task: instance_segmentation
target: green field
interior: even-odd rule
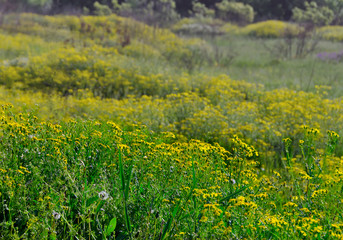
[[[6,15],[0,29],[0,125],[0,239],[339,239],[343,238],[343,217],[341,212],[343,181],[343,146],[339,138],[343,133],[342,59],[320,59],[317,54],[342,52],[342,43],[322,34],[315,49],[304,56],[295,55],[298,38],[294,37],[292,50],[287,57],[284,53],[286,40],[280,36],[259,35],[254,24],[217,36],[177,35],[167,29],[154,28],[141,23],[114,15],[104,17],[84,16],[44,16],[32,14]],[[306,43],[318,40],[311,36]]]

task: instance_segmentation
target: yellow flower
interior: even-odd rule
[[[204,216],[202,216],[202,219],[201,217],[200,222],[207,222],[208,221],[208,217]]]

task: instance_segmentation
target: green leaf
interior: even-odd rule
[[[117,224],[117,220],[114,216],[114,218],[112,218],[109,224],[106,229],[105,234],[107,236],[108,236],[113,232],[114,232],[115,229]]]
[[[126,197],[125,194],[125,180],[123,166],[122,160],[121,151],[119,151],[119,172],[122,188],[122,189],[124,192],[124,198]]]
[[[127,184],[125,186],[125,192],[124,192],[126,200],[128,199],[130,183],[132,174],[133,167],[132,163],[129,168],[129,175],[127,180]]]
[[[180,199],[177,204],[178,205],[175,205],[172,213],[169,217],[165,226],[162,232],[162,234],[160,238],[162,240],[166,238],[167,234],[170,230],[172,225],[172,223],[175,218],[178,219],[177,215],[178,215],[180,209],[182,209],[181,204],[181,199]],[[189,202],[188,201],[192,195],[194,188],[192,187],[189,194],[188,195],[185,200],[185,202]]]

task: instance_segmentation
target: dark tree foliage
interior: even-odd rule
[[[233,1],[240,2],[251,5],[256,13],[255,19],[258,20],[272,19],[289,20],[292,15],[292,9],[296,7],[304,10],[304,0],[230,0]],[[65,13],[82,12],[83,7],[87,7],[92,13],[94,9],[94,2],[98,1],[102,4],[105,4],[112,7],[111,0],[52,0],[53,3],[48,13],[52,14],[61,13]],[[28,0],[0,0],[0,11],[10,11],[35,10],[40,13],[39,8],[34,8],[30,5]],[[192,10],[192,2],[197,0],[174,0],[176,4],[176,11],[183,17],[189,17]],[[220,0],[198,0],[199,2],[204,4],[211,9],[215,9],[215,4],[222,1]],[[120,4],[131,0],[118,0]],[[320,2],[324,0],[313,0],[312,1]],[[159,1],[157,0],[147,0],[150,1]]]
[[[257,14],[256,19],[258,20],[273,19],[290,20],[292,13],[292,9],[295,7],[304,8],[303,3],[305,2],[302,0],[229,0],[232,1],[241,2],[252,6]],[[192,4],[195,0],[174,0],[176,4],[176,11],[183,17],[187,17],[191,15],[192,8]],[[199,2],[206,5],[206,7],[211,9],[215,9],[215,4],[220,2],[223,0],[197,0]],[[126,0],[122,0],[118,2],[122,2]]]
[[[175,0],[176,7],[176,11],[182,16],[186,17],[189,16],[189,11],[191,11],[192,7],[192,0]]]
[[[184,17],[188,17],[189,16],[191,11],[192,11],[192,2],[196,1],[194,0],[175,0],[176,5],[176,9],[179,14]],[[207,5],[205,6],[211,9],[214,9],[216,3],[221,2],[221,0],[198,0],[198,2]]]
[[[256,19],[259,20],[270,19],[274,19],[289,20],[292,15],[292,10],[295,6],[304,10],[304,0],[236,0],[236,2],[240,2],[251,5],[256,13]],[[176,4],[176,10],[183,16],[188,16],[192,8],[192,0],[175,0]],[[209,8],[215,9],[215,3],[221,2],[221,0],[199,0],[199,2],[205,4]]]
[[[0,13],[14,11],[21,11],[23,9],[22,2],[21,0],[0,0]]]
[[[80,10],[86,7],[92,11],[94,10],[94,3],[97,1],[102,4],[105,4],[110,6],[112,5],[111,0],[53,0],[52,14],[53,13],[60,13],[72,10],[76,10],[78,9]]]
[[[291,18],[292,14],[292,9],[296,7],[303,9],[304,9],[304,0],[257,0],[259,1],[253,0],[242,0],[239,2],[242,2],[251,5],[254,9],[256,13],[256,20],[275,19],[285,20],[289,20]]]

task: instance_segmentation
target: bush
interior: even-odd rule
[[[127,2],[122,3],[119,5],[117,1],[113,1],[114,10],[123,16],[131,17],[137,20],[145,22],[152,25],[164,26],[174,22],[179,19],[179,15],[176,11],[176,6],[174,0],[158,0],[154,1],[142,0],[132,0]]]
[[[228,0],[224,0],[221,2],[216,4],[217,11],[216,13],[217,17],[225,21],[231,21],[244,24],[253,22],[254,18],[254,12],[253,8],[249,5],[238,2],[229,2]]]
[[[194,17],[196,18],[185,18],[176,23],[172,28],[172,31],[176,33],[186,34],[211,35],[224,34],[225,30],[224,32],[221,28],[224,26],[224,22],[218,19],[208,18],[202,17],[204,18],[200,18]]]
[[[282,37],[286,34],[297,35],[299,32],[299,27],[294,24],[287,23],[282,21],[274,20],[271,20],[267,21],[251,24],[245,27],[241,30],[241,33],[245,35],[249,35],[259,37],[271,37],[273,38]]]
[[[303,23],[318,25],[328,25],[333,21],[334,15],[333,11],[331,10],[327,7],[326,6],[322,7],[318,7],[318,5],[314,2],[310,2],[312,3],[305,2],[305,10],[302,10],[298,8],[294,8],[293,11],[293,18],[296,22]]]
[[[229,23],[227,23],[223,25],[220,29],[222,31],[227,34],[234,34],[238,33],[239,29],[240,29],[239,26]]]
[[[98,2],[96,2],[94,3],[94,7],[95,9],[94,14],[98,16],[105,16],[110,15],[112,14],[112,10],[106,5],[103,5]]]
[[[197,1],[194,1],[192,4],[193,13],[195,17],[199,18],[208,17],[214,17],[215,13],[214,10],[208,8],[203,4]]]
[[[318,29],[319,34],[321,35],[323,39],[335,41],[343,41],[343,26],[326,26]]]
[[[323,6],[327,7],[332,11],[334,15],[333,20],[331,23],[331,24],[338,25],[342,25],[343,23],[343,0],[323,0],[321,1],[323,5]]]

